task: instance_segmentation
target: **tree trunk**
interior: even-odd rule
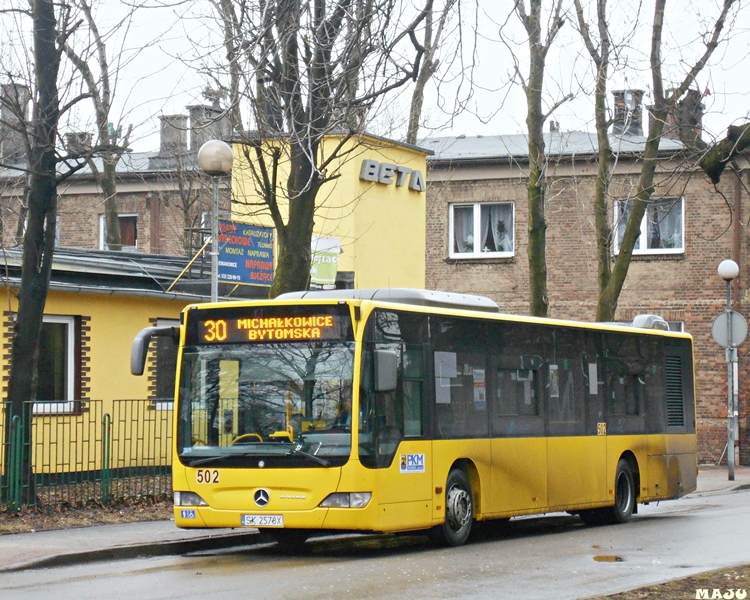
[[[317,150],[307,155],[298,145],[293,144],[290,165],[290,175],[288,180],[289,214],[286,225],[277,228],[279,254],[273,283],[269,291],[269,297],[273,298],[285,292],[307,290],[309,286],[311,258],[311,241],[314,222],[315,202],[320,185],[313,173],[313,166],[310,159],[316,156]]]
[[[606,17],[607,0],[597,0],[597,17],[598,45],[591,36],[590,29],[585,21],[584,11],[580,0],[575,0],[575,5],[579,29],[585,45],[596,67],[595,104],[595,119],[597,135],[598,153],[597,175],[595,188],[594,205],[597,257],[598,291],[606,289],[611,276],[612,228],[610,214],[610,204],[609,189],[611,178],[611,170],[613,156],[608,134],[607,89],[610,51],[611,46]],[[614,319],[614,313],[606,310],[598,303],[596,321],[610,321]]]
[[[546,165],[545,146],[543,134],[545,116],[542,110],[542,97],[545,63],[545,56],[540,46],[539,13],[533,7],[529,18],[533,20],[529,42],[530,54],[530,66],[529,77],[526,88],[529,161],[529,177],[527,185],[528,209],[528,252],[530,295],[530,312],[531,316],[546,317],[548,312],[546,249],[545,189],[546,185],[545,174]]]
[[[34,41],[34,57],[37,97],[34,113],[33,138],[29,159],[30,179],[28,225],[24,236],[21,284],[18,297],[18,311],[11,351],[11,363],[8,390],[9,407],[13,415],[22,415],[24,447],[21,468],[22,503],[35,501],[35,493],[31,459],[32,403],[36,395],[40,331],[50,278],[55,239],[57,200],[56,168],[57,160],[55,146],[59,114],[59,103],[57,85],[60,57],[56,47],[57,32],[54,6],[51,0],[34,0],[32,10]]]
[[[658,154],[659,141],[661,137],[667,113],[666,107],[653,108],[649,118],[649,135],[646,143],[638,186],[638,190],[633,205],[613,268],[607,285],[601,289],[597,306],[597,319],[604,321],[614,320],[618,301],[632,258],[633,249],[640,234],[641,222],[652,195]]]
[[[105,155],[103,169],[98,178],[105,200],[106,244],[107,250],[122,251],[122,244],[117,202],[115,177],[116,173],[116,164],[120,158],[110,155]]]

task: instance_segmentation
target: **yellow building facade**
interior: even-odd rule
[[[347,140],[331,134],[321,145],[320,153],[324,159],[340,145],[339,157],[328,164],[325,170],[329,177],[336,176],[323,185],[317,196],[315,220],[313,235],[322,238],[340,240],[338,272],[349,274],[355,288],[404,287],[425,288],[426,157],[431,151],[373,136],[361,136]],[[237,142],[234,147],[232,218],[240,222],[272,228],[273,222],[267,209],[259,208],[259,198],[247,156],[252,160],[254,150],[246,153],[247,145]],[[278,180],[284,186],[288,175],[288,166],[281,162]],[[282,214],[286,223],[288,203],[280,202]],[[274,257],[279,256],[275,247]]]
[[[129,370],[132,340],[141,329],[153,325],[177,325],[184,306],[207,298],[167,290],[188,259],[164,266],[164,257],[160,261],[121,253],[62,250],[56,252],[48,295],[44,311],[39,360],[37,394],[30,410],[19,415],[6,403],[0,414],[0,464],[5,466],[0,486],[7,488],[12,478],[7,470],[23,447],[29,447],[39,503],[51,502],[47,495],[75,505],[77,498],[129,498],[123,482],[133,483],[136,474],[141,488],[145,480],[152,488],[157,481],[163,494],[167,492],[171,449],[177,346],[168,337],[151,344],[146,367],[147,377],[134,377]],[[1,361],[4,401],[7,397],[21,258],[19,250],[6,251],[6,268],[10,277],[4,281],[3,300],[6,307],[0,327],[3,339]],[[31,417],[30,426],[21,424]]]

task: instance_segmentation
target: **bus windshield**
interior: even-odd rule
[[[312,341],[309,342],[203,345],[187,347],[183,351],[177,436],[179,458],[185,465],[219,463],[223,466],[254,467],[320,467],[341,465],[349,458],[351,443],[351,406],[354,353],[354,343],[347,341]]]

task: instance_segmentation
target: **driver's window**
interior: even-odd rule
[[[427,337],[427,316],[404,311],[375,311],[368,321],[365,337],[366,342],[363,356],[360,395],[360,461],[370,468],[388,467],[392,462],[401,440],[406,437],[422,437],[426,429],[426,417],[423,404],[424,384],[424,343]],[[374,392],[373,355],[374,350],[391,350],[396,352],[398,359],[398,386],[394,392]]]

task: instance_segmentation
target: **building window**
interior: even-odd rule
[[[677,198],[666,198],[649,202],[641,224],[641,233],[634,247],[633,254],[676,254],[684,252],[684,197]],[[620,244],[634,203],[634,199],[623,199],[615,201],[615,220],[616,228],[615,253],[619,253]]]
[[[514,204],[509,202],[503,203],[489,203],[455,204],[450,205],[450,220],[449,224],[450,246],[450,258],[474,258],[507,257],[514,256]]]
[[[76,382],[76,318],[71,316],[50,316],[44,315],[40,338],[37,393],[36,398],[35,412],[39,413],[58,412],[69,412],[74,409]]]
[[[122,251],[137,251],[137,215],[133,214],[118,215],[120,228],[122,247]],[[99,249],[104,250],[108,249],[106,241],[107,236],[106,219],[106,215],[102,214],[100,216],[100,234]]]

